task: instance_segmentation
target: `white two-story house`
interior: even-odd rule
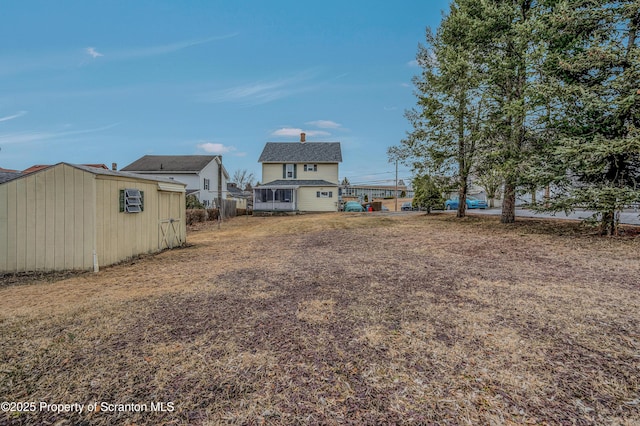
[[[218,155],[146,155],[121,169],[122,171],[167,178],[186,184],[187,195],[194,194],[205,207],[212,207],[217,206],[217,199],[226,199],[228,174],[222,163],[222,156]]]
[[[267,142],[258,162],[262,163],[262,184],[254,188],[254,211],[298,211],[321,212],[338,211],[339,205],[338,189],[339,185],[339,164],[342,160],[341,147],[339,142],[306,142],[304,133],[302,133],[300,142]]]

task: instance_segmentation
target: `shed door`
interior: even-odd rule
[[[180,216],[180,204],[181,198],[179,193],[159,191],[159,249],[173,248],[183,243],[180,233],[180,221],[183,220]]]

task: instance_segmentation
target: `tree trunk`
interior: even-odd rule
[[[538,190],[534,187],[531,187],[531,205],[533,205],[535,206],[537,202],[536,195],[536,191]]]
[[[618,224],[616,220],[616,216],[614,211],[611,211],[603,213],[600,228],[600,234],[604,236],[604,235],[611,236],[618,235]]]
[[[505,183],[503,201],[502,208],[501,223],[507,224],[508,223],[515,223],[515,204],[516,188],[513,183],[507,182],[509,183]]]
[[[466,205],[467,185],[467,181],[466,177],[460,176],[460,183],[458,195],[458,201],[457,218],[461,218],[465,217],[466,213]]]

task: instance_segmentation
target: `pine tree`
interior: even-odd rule
[[[541,159],[536,175],[541,180],[553,184],[556,190],[546,207],[542,206],[538,210],[567,211],[580,207],[595,210],[603,234],[616,234],[618,230],[617,214],[624,206],[640,199],[640,33],[640,3],[634,0],[618,1],[596,0],[558,0],[553,3],[547,20],[548,52],[545,63],[546,90],[550,95],[554,106],[547,123],[554,139]]]
[[[420,47],[417,56],[418,62],[423,69],[421,76],[414,78],[414,83],[418,100],[417,107],[407,111],[405,115],[414,128],[401,143],[399,147],[389,148],[389,156],[398,155],[407,162],[411,162],[417,175],[434,174],[456,176],[458,181],[457,189],[460,201],[457,216],[464,218],[469,177],[473,167],[477,143],[479,139],[482,116],[482,97],[479,91],[481,86],[479,80],[480,70],[472,57],[468,34],[470,23],[465,9],[460,7],[454,2],[450,8],[449,14],[443,20],[436,33],[427,30],[426,45]]]
[[[428,175],[424,175],[420,176],[416,176],[412,181],[412,183],[414,190],[413,206],[427,211],[427,214],[430,214],[432,209],[442,209],[445,201],[442,195],[442,191],[435,179]]]

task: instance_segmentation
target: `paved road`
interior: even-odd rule
[[[578,210],[566,216],[564,212],[554,213],[536,213],[530,210],[524,209],[516,209],[516,217],[527,217],[548,218],[577,220],[587,219],[593,215],[593,211]],[[621,213],[620,223],[635,225],[640,225],[640,211],[634,212],[633,209],[628,209]],[[470,209],[466,211],[469,213],[478,214],[501,215],[501,208],[494,208],[492,209]],[[451,213],[455,213],[455,211],[447,211]]]

